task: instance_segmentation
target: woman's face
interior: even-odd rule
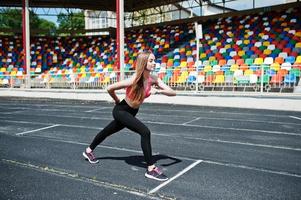
[[[155,58],[154,54],[150,54],[148,58],[148,60],[146,68],[147,71],[153,71],[155,67],[156,63],[155,62]]]

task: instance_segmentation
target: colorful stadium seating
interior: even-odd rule
[[[134,62],[139,52],[151,49],[157,58],[157,64],[155,70],[166,84],[170,82],[176,85],[191,84],[197,82],[212,85],[216,84],[249,85],[260,82],[263,69],[264,84],[291,85],[296,85],[299,81],[301,65],[301,20],[298,9],[291,8],[286,10],[265,12],[255,14],[222,18],[211,20],[203,24],[204,37],[200,41],[200,49],[197,53],[193,22],[175,25],[169,25],[162,27],[143,28],[127,31],[125,35],[125,62],[124,69],[126,73],[134,69]],[[86,37],[32,37],[31,42],[31,59],[30,74],[46,82],[54,82],[61,79],[71,82],[77,81],[81,83],[96,83],[108,84],[119,79],[115,60],[116,43],[115,39],[108,36],[88,36]],[[2,85],[7,83],[11,76],[21,78],[25,73],[22,48],[22,39],[19,35],[14,37],[0,36],[0,78]],[[196,56],[199,52],[199,59],[198,66],[196,66]]]

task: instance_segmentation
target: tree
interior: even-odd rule
[[[57,21],[59,25],[58,29],[59,31],[74,30],[84,29],[85,27],[85,23],[84,14],[82,11],[77,13],[72,13],[72,12],[67,14],[61,13],[58,16]]]
[[[0,9],[0,27],[1,29],[5,29],[22,30],[22,10],[18,9]],[[56,29],[56,25],[52,22],[48,21],[44,19],[40,19],[37,14],[33,13],[35,12],[30,11],[29,14],[30,24],[30,28],[33,29],[40,29],[48,31],[52,31]]]
[[[45,19],[42,19],[41,17],[39,24],[39,29],[46,30],[50,32],[56,31],[57,28],[55,23],[49,21]]]

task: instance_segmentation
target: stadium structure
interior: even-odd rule
[[[152,1],[145,0],[141,1],[128,0],[115,2],[98,0],[90,1],[80,0],[76,1],[66,0],[62,1],[56,0],[24,0],[22,5],[18,0],[3,1],[0,4],[2,8],[23,8],[23,29],[18,30],[4,29],[0,31],[0,87],[23,88],[70,88],[75,89],[104,88],[109,84],[125,78],[133,73],[133,65],[138,52],[146,50],[152,50],[157,58],[157,63],[155,71],[163,81],[177,90],[194,91],[227,91],[298,92],[300,88],[301,52],[301,16],[299,11],[301,6],[299,0],[293,1],[281,1],[278,6],[262,1],[253,0],[248,2],[236,0],[194,0],[182,1],[178,0]],[[66,30],[64,34],[47,35],[43,31],[28,26],[28,10],[35,11],[36,8],[50,9],[80,9],[85,11],[86,25],[84,30]],[[91,20],[103,22],[96,26]],[[71,33],[83,33],[76,36]]]

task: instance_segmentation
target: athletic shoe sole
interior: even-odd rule
[[[145,172],[145,177],[159,181],[165,181],[169,179],[167,178],[163,179],[157,178],[146,173]]]
[[[85,152],[83,152],[83,156],[90,162],[88,163],[95,164],[99,162],[99,160],[95,161],[90,160],[88,156],[87,156]]]

